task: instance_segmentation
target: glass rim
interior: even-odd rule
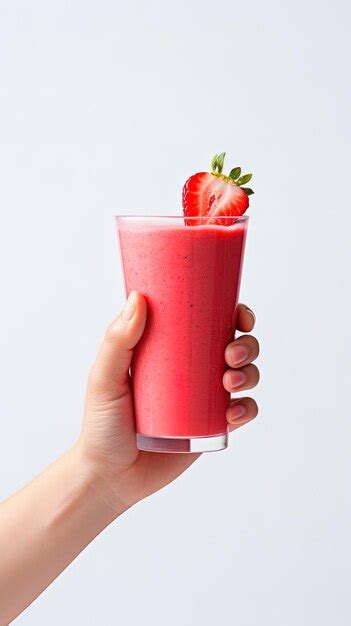
[[[113,216],[116,220],[121,219],[141,219],[164,220],[168,219],[177,220],[200,220],[205,222],[209,220],[215,219],[226,220],[247,221],[250,216],[248,215],[226,215],[210,216],[212,215],[202,216],[170,215],[145,215],[139,214],[137,215],[117,214]]]

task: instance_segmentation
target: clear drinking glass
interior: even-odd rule
[[[191,218],[164,216],[157,217],[143,216],[137,217],[117,216],[118,234],[127,296],[131,290],[137,290],[146,297],[148,308],[146,329],[135,351],[131,371],[133,389],[138,449],[165,452],[201,452],[219,450],[228,446],[226,411],[230,397],[223,387],[222,379],[225,368],[224,352],[226,346],[233,338],[247,227],[248,217],[221,217],[218,223],[209,223],[208,218]]]

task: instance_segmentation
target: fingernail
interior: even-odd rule
[[[247,312],[252,316],[253,322],[255,325],[256,321],[256,317],[253,311],[248,307],[246,307]]]
[[[247,359],[249,355],[249,351],[248,350],[245,346],[241,345],[236,345],[238,346],[233,346],[230,351],[231,358],[233,365],[235,364],[239,364],[243,362]]]
[[[127,301],[123,310],[121,316],[124,321],[129,322],[133,317],[136,309],[135,304],[135,295],[134,297],[135,292],[133,290],[129,295]]]
[[[239,418],[243,417],[246,413],[246,409],[244,405],[238,404],[234,404],[229,407],[227,413],[227,418],[229,422],[233,422]]]
[[[230,373],[230,377],[231,385],[232,389],[236,388],[240,386],[245,383],[246,379],[247,378],[245,373],[240,371],[231,371]]]

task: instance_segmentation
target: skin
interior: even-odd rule
[[[147,309],[145,300],[139,293],[131,292],[123,312],[108,327],[96,360],[89,374],[83,424],[79,438],[72,448],[21,490],[0,505],[0,626],[7,624],[20,614],[104,528],[131,506],[171,482],[187,469],[201,455],[197,454],[164,454],[139,451],[136,447],[132,397],[129,374],[133,350],[142,335],[146,323]],[[257,340],[252,335],[242,335],[226,347],[225,358],[228,368],[223,377],[223,385],[229,391],[241,392],[252,388],[258,383],[259,373],[253,362],[260,352]],[[234,430],[255,418],[259,409],[251,397],[242,397],[231,401],[227,411],[229,430]],[[246,334],[254,328],[255,318],[251,310],[243,304],[238,306],[237,329]]]

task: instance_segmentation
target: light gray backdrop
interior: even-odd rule
[[[178,213],[182,183],[194,171],[205,168],[213,152],[227,150],[229,167],[239,164],[255,174],[242,298],[258,313],[257,335],[262,343],[262,381],[255,395],[261,407],[259,419],[233,435],[229,451],[206,456],[178,481],[133,509],[101,535],[16,623],[33,626],[91,625],[244,626],[349,625],[350,619],[348,568],[350,557],[350,294],[350,190],[347,183],[350,171],[349,2],[253,0],[244,4],[233,1],[38,1],[1,0],[0,5],[0,136],[1,362],[0,497],[7,497],[69,446],[79,431],[86,375],[107,322],[118,312],[123,300],[113,221],[114,212]]]

